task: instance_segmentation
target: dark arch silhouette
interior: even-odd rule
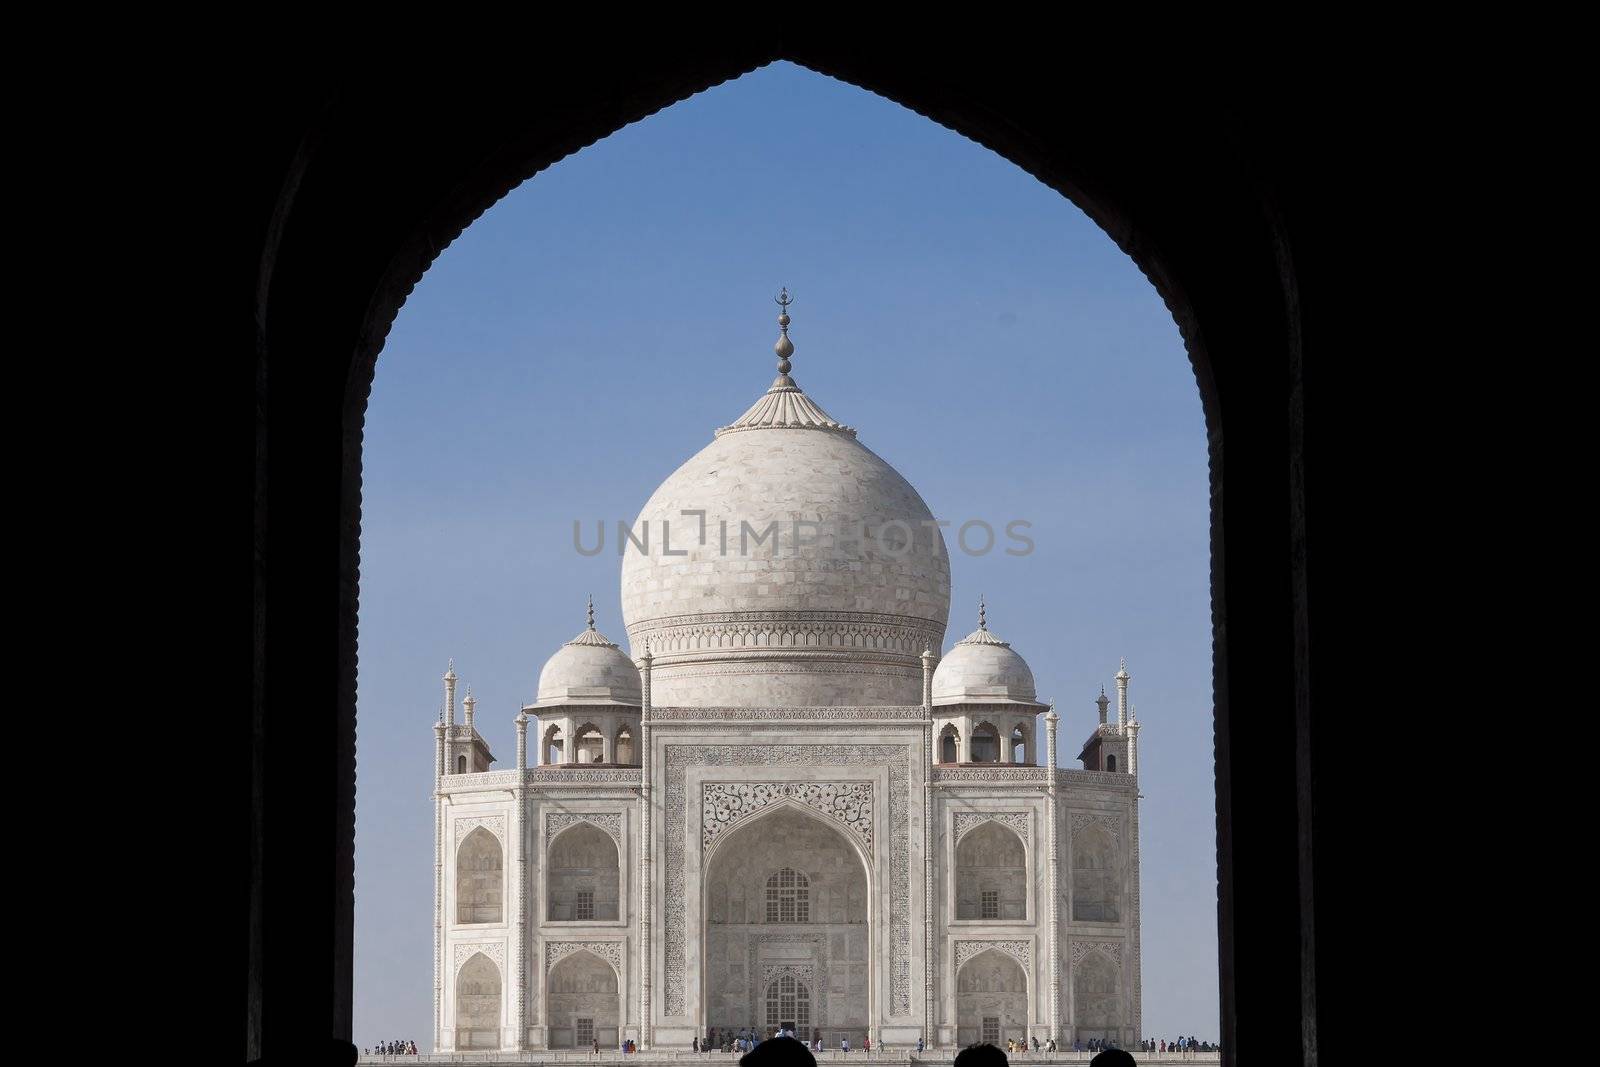
[[[376,359],[399,306],[437,253],[500,196],[561,157],[691,94],[783,57],[893,99],[1007,157],[1080,206],[1144,270],[1173,313],[1195,368],[1209,436],[1222,1045],[1226,1056],[1254,1044],[1308,1057],[1359,1013],[1332,1005],[1320,976],[1344,938],[1330,936],[1314,890],[1341,840],[1327,832],[1333,776],[1315,773],[1335,744],[1310,745],[1313,707],[1330,706],[1331,671],[1312,681],[1311,640],[1350,642],[1358,613],[1344,604],[1314,632],[1309,618],[1308,455],[1331,456],[1357,435],[1325,419],[1320,453],[1309,450],[1306,351],[1346,351],[1354,287],[1341,277],[1358,263],[1331,195],[1347,191],[1311,163],[1325,116],[1277,91],[1279,78],[1310,77],[1276,69],[1246,94],[1220,92],[1198,70],[1161,75],[1140,59],[1116,72],[1077,62],[1051,35],[1012,34],[988,43],[963,28],[853,27],[850,35],[817,25],[729,27],[664,47],[643,28],[610,27],[603,51],[574,48],[568,37],[522,42],[515,64],[482,63],[397,98],[392,80],[343,53],[338,68],[301,68],[294,79],[269,79],[248,68],[237,79],[253,235],[250,343],[256,375],[248,1054],[305,1061],[351,1027],[356,641],[362,418]],[[304,765],[300,693],[330,693],[327,759]],[[1314,720],[1324,733],[1341,727],[1328,713]],[[1335,482],[1325,501],[1355,497]]]

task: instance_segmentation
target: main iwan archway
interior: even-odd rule
[[[722,1034],[747,1029],[770,1035],[778,1026],[791,1026],[802,1040],[822,1039],[827,1047],[837,1048],[842,1037],[858,1048],[867,1034],[874,944],[870,916],[868,867],[859,845],[840,824],[799,804],[784,802],[748,819],[717,841],[703,876],[705,907],[704,948],[705,1018]]]

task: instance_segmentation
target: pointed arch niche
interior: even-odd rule
[[[704,869],[703,940],[705,1019],[719,1028],[762,1025],[772,1010],[795,1010],[796,1017],[782,1019],[835,1042],[846,1034],[857,1048],[871,1024],[874,931],[871,921],[869,858],[860,839],[841,824],[800,803],[784,799],[760,809],[715,838],[707,850]]]
[[[613,1051],[620,1045],[621,1021],[624,1017],[624,994],[618,969],[592,949],[578,948],[561,955],[550,968],[545,980],[545,1017],[548,1022],[548,1047],[554,1049],[590,1049],[597,1040],[602,1050]]]

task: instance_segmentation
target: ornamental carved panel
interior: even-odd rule
[[[1074,970],[1091,951],[1100,953],[1120,965],[1122,961],[1120,941],[1073,941],[1071,956],[1071,964]]]
[[[503,979],[504,975],[505,947],[503,942],[490,942],[457,944],[453,947],[452,972],[459,972],[463,964],[475,954],[481,953],[490,959],[500,968]]]
[[[954,815],[954,831],[957,844],[969,832],[985,822],[992,821],[1008,827],[1015,831],[1025,843],[1031,843],[1031,816],[1029,812],[959,812]]]
[[[997,950],[1013,957],[1023,966],[1025,973],[1032,975],[1031,941],[1023,939],[1015,940],[963,940],[955,942],[954,951],[954,968],[957,973],[972,958],[991,949]]]
[[[616,971],[620,979],[622,971],[622,941],[546,941],[545,946],[545,973],[547,977],[557,963],[567,956],[580,951],[588,951],[609,963]]]
[[[662,1011],[667,1016],[682,1016],[686,1011],[687,909],[685,850],[689,813],[685,775],[690,768],[737,766],[804,767],[822,765],[887,767],[890,778],[889,801],[890,912],[888,925],[890,1016],[906,1018],[911,1012],[911,860],[909,820],[909,783],[920,770],[921,749],[916,745],[848,745],[826,744],[773,747],[750,745],[667,745],[665,753],[663,944],[665,982]]]
[[[1122,831],[1122,824],[1120,816],[1113,814],[1073,812],[1070,818],[1070,827],[1073,834],[1088,826],[1094,826],[1104,830],[1109,834],[1116,845],[1120,846]]]
[[[498,815],[456,818],[453,823],[454,837],[458,843],[475,828],[483,827],[496,837],[503,849],[506,837],[504,816]]]
[[[545,841],[551,841],[562,831],[577,823],[589,823],[609,834],[620,849],[622,845],[621,838],[621,813],[588,813],[546,812]]]
[[[811,783],[708,782],[702,785],[702,856],[707,855],[716,839],[739,822],[777,802],[792,801],[813,809],[851,832],[863,845],[868,856],[873,854],[873,787],[871,782]]]
[[[764,992],[775,978],[783,974],[791,974],[806,985],[808,990],[815,990],[815,966],[811,964],[769,963],[762,967],[759,991]]]

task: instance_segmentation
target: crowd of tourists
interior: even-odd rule
[[[1200,1040],[1192,1036],[1181,1036],[1175,1041],[1151,1039],[1141,1042],[1141,1049],[1146,1052],[1164,1054],[1168,1052],[1189,1053],[1203,1052],[1207,1053],[1218,1051],[1220,1046],[1210,1042]]]
[[[1042,1043],[1036,1036],[1029,1039],[1006,1039],[1006,1052],[1012,1054],[1025,1053],[1030,1051],[1029,1041],[1031,1040],[1031,1051],[1035,1053],[1042,1052],[1055,1052],[1057,1048],[1054,1038]],[[919,1041],[919,1052],[921,1051]]]
[[[363,1049],[363,1055],[384,1055],[388,1056],[403,1055],[416,1055],[420,1052],[414,1040],[394,1040],[380,1043],[370,1049]]]
[[[730,1028],[711,1027],[704,1038],[694,1037],[692,1047],[694,1052],[711,1052],[718,1051],[744,1054],[752,1051],[766,1039],[758,1028],[744,1027],[736,1031]],[[800,1043],[808,1050],[814,1052],[824,1051],[823,1039],[819,1035]],[[777,1027],[769,1037],[799,1040],[792,1028]],[[847,1053],[853,1050],[848,1037],[841,1036],[839,1050]],[[872,1053],[873,1047],[870,1035],[863,1040],[861,1048],[864,1053]],[[919,1038],[917,1052],[923,1052],[924,1042]]]

